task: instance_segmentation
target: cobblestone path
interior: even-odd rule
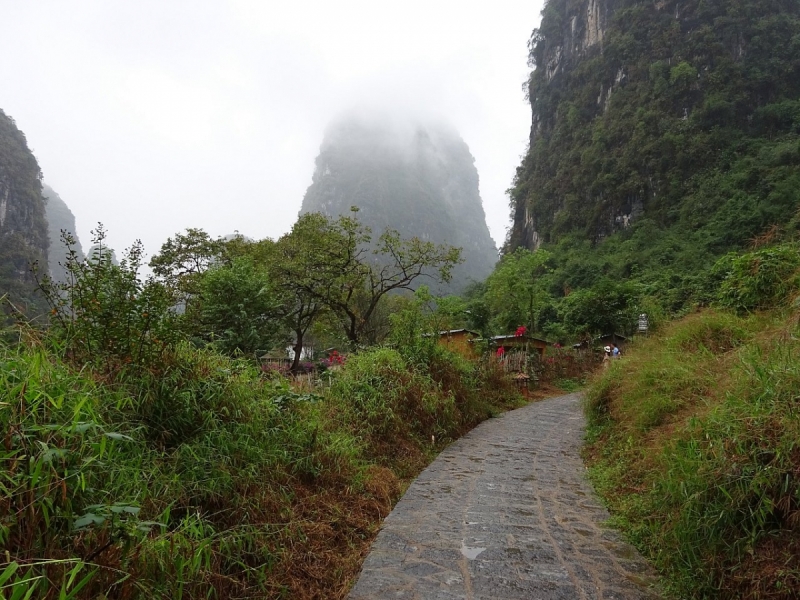
[[[601,524],[609,517],[584,477],[584,466],[579,456],[584,424],[578,393],[534,403],[486,422],[447,448],[414,482],[386,520],[364,564],[349,600],[377,600],[388,599],[441,600],[630,599],[657,598],[648,586],[656,581],[646,562],[619,535]]]

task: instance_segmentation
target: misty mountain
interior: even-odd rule
[[[455,130],[445,124],[428,119],[381,115],[358,115],[351,113],[332,122],[327,129],[316,161],[312,182],[304,197],[300,213],[319,212],[332,217],[348,214],[351,206],[359,207],[358,218],[377,237],[388,227],[396,230],[405,238],[415,237],[436,243],[445,243],[462,248],[463,263],[454,270],[450,291],[461,290],[471,280],[482,280],[490,273],[497,259],[497,249],[489,233],[479,192],[478,174],[468,147]]]
[[[45,204],[42,194],[41,173],[37,160],[28,147],[25,135],[18,129],[14,120],[0,110],[0,295],[8,294],[11,299],[21,302],[34,301],[33,291],[34,283],[30,268],[34,262],[46,269],[48,247],[48,237]]]
[[[518,171],[511,194],[513,222],[506,249],[554,244],[571,239],[598,242],[612,235],[640,237],[643,247],[650,247],[668,231],[671,237],[664,240],[665,265],[677,261],[690,271],[703,266],[695,261],[735,249],[773,224],[786,224],[798,209],[800,196],[800,2],[769,0],[708,1],[702,0],[548,0],[540,27],[531,37],[529,95],[532,111],[529,151]],[[642,270],[633,254],[627,274]]]
[[[75,217],[63,199],[48,185],[44,183],[42,192],[45,200],[46,216],[48,224],[49,249],[48,262],[50,276],[56,281],[65,281],[66,273],[64,267],[67,257],[67,249],[61,238],[63,230],[71,235],[75,241],[74,249],[79,260],[83,260],[84,257],[81,244],[76,232]]]
[[[96,261],[105,257],[109,258],[112,265],[119,266],[119,262],[115,250],[106,246],[101,246],[97,244],[93,244],[86,253],[86,259],[89,261]]]

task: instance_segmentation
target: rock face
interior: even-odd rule
[[[459,291],[471,280],[482,280],[490,273],[497,259],[497,249],[488,231],[478,187],[478,174],[468,147],[455,130],[441,123],[423,119],[403,120],[385,115],[361,115],[349,114],[333,122],[327,129],[316,164],[312,182],[304,198],[300,213],[319,212],[334,217],[349,213],[351,205],[359,208],[358,218],[378,237],[387,227],[399,231],[401,235],[461,247],[464,263],[455,269],[453,281],[448,291]]]
[[[26,139],[13,120],[0,109],[0,295],[8,293],[12,300],[24,301],[33,299],[33,279],[30,270],[32,262],[38,262],[45,273],[48,248],[47,222],[45,216],[45,204],[42,194],[41,173],[38,163],[28,147]]]
[[[46,202],[46,216],[48,224],[49,251],[48,262],[50,276],[56,281],[64,281],[66,276],[64,266],[67,256],[67,250],[61,238],[62,231],[66,232],[74,238],[75,243],[73,247],[79,260],[83,260],[84,256],[80,242],[76,232],[75,217],[63,199],[48,185],[44,183],[42,192]]]
[[[517,173],[511,195],[513,221],[505,250],[558,242],[564,235],[576,235],[597,242],[645,217],[664,229],[681,220],[693,228],[726,210],[732,214],[738,210],[725,199],[699,187],[715,170],[725,174],[743,154],[759,155],[759,143],[797,134],[800,120],[800,3],[776,0],[742,0],[735,2],[709,2],[702,0],[548,0],[541,25],[531,37],[529,95],[532,111],[529,151]],[[769,203],[770,218],[780,220],[791,214],[792,200],[776,211],[774,201],[754,188],[751,203]],[[727,228],[752,234],[748,227],[728,216]],[[752,228],[769,224],[755,221]]]

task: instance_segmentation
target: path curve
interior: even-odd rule
[[[529,405],[485,422],[450,446],[416,479],[383,524],[350,595],[350,600],[375,600],[390,599],[417,600],[646,599],[658,597],[649,587],[656,580],[645,560],[615,532],[602,524],[610,516],[598,501],[584,475],[584,467],[579,454],[584,428],[580,394],[571,394]]]

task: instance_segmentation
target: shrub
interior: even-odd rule
[[[411,436],[420,439],[429,439],[431,435],[443,435],[443,424],[453,420],[454,398],[439,393],[436,385],[430,377],[412,368],[397,351],[387,348],[379,348],[354,355],[348,361],[345,368],[333,383],[330,392],[332,397],[338,401],[346,418],[357,424],[361,434],[368,438],[374,438],[387,441],[396,436],[404,437]]]
[[[800,253],[794,244],[785,244],[751,252],[736,257],[729,256],[721,259],[726,268],[727,273],[720,286],[718,294],[718,301],[721,306],[743,312],[772,307],[785,303],[791,294],[798,289],[797,271],[800,267]]]
[[[39,286],[51,308],[51,333],[62,341],[66,356],[75,364],[92,363],[111,375],[129,366],[146,368],[159,364],[166,349],[182,337],[176,324],[177,316],[173,309],[175,300],[162,285],[151,279],[141,281],[138,273],[143,257],[143,247],[138,241],[128,250],[119,265],[114,264],[111,253],[104,248],[105,232],[100,225],[93,233],[93,243],[100,249],[85,260],[79,260],[77,253],[69,247],[65,268],[67,273],[66,281],[60,283],[45,279]]]
[[[328,396],[337,408],[338,417],[344,426],[367,444],[369,455],[384,455],[394,461],[411,445],[428,445],[431,439],[441,442],[452,440],[484,419],[503,409],[518,405],[520,398],[508,376],[494,364],[472,362],[435,344],[428,351],[428,361],[424,364],[412,363],[396,350],[387,348],[367,350],[351,356],[332,383]]]
[[[18,572],[11,581],[16,590],[33,590],[38,598],[57,595],[61,586],[68,592],[86,577],[81,597],[94,597],[113,588],[123,595],[169,598],[204,597],[213,589],[219,598],[237,594],[265,594],[264,582],[254,575],[287,559],[290,538],[301,544],[302,532],[275,523],[281,513],[289,521],[293,503],[286,491],[295,480],[336,486],[355,477],[361,452],[350,434],[332,427],[319,398],[293,392],[285,381],[264,379],[257,367],[184,344],[176,348],[163,377],[144,377],[134,385],[108,387],[88,369],[75,373],[42,343],[12,349],[0,345],[0,394],[7,406],[0,413],[0,426],[10,433],[2,450],[4,495],[0,502],[0,538]]]

